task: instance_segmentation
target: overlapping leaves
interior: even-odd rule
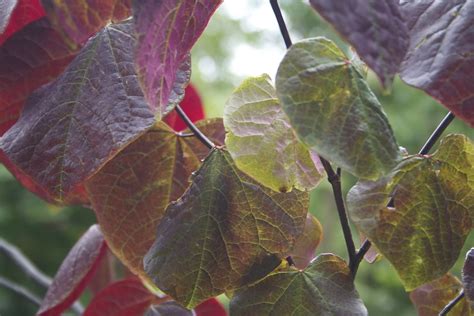
[[[276,191],[284,192],[291,191],[293,187],[299,190],[309,190],[315,187],[322,178],[323,169],[318,156],[304,147],[297,139],[292,130],[287,117],[282,109],[268,75],[247,79],[237,88],[227,102],[224,112],[224,125],[229,132],[226,136],[226,145],[236,164],[240,169],[260,183]]]
[[[307,267],[311,260],[313,260],[315,253],[315,251],[322,239],[323,235],[323,228],[321,224],[315,216],[308,212],[303,232],[303,234],[299,237],[289,255],[292,259],[296,268],[303,269]]]
[[[230,304],[231,314],[236,316],[245,315],[298,315],[302,316],[323,315],[367,315],[367,311],[354,286],[351,274],[345,262],[335,255],[325,254],[317,257],[305,270],[290,269],[272,273],[260,282],[236,292]]]
[[[164,216],[157,229],[157,238],[145,259],[145,270],[159,288],[190,309],[204,300],[261,278],[278,266],[282,257],[289,251],[303,230],[308,204],[308,194],[294,190],[289,193],[278,193],[260,186],[238,170],[228,153],[221,149],[214,149],[194,176],[192,184],[180,199],[168,207]]]
[[[20,119],[0,140],[0,148],[6,156],[3,160],[9,168],[17,174],[17,178],[27,178],[23,182],[33,182],[43,190],[42,194],[44,198],[58,202],[66,202],[71,199],[70,195],[91,175],[122,148],[154,124],[154,117],[143,96],[135,73],[133,61],[134,45],[133,24],[127,23],[110,25],[92,38],[58,79],[36,91],[30,96]]]
[[[324,38],[305,39],[293,45],[288,51],[278,69],[276,81],[277,94],[293,128],[302,142],[322,156],[361,178],[376,179],[390,171],[400,158],[398,148],[391,128],[378,100],[369,88],[360,70],[339,49],[335,44]]]
[[[348,192],[347,200],[351,217],[359,229],[367,235],[380,251],[395,267],[407,290],[411,290],[419,286],[442,276],[450,269],[456,260],[467,236],[471,229],[474,206],[474,147],[471,141],[462,135],[450,135],[443,140],[437,152],[432,156],[416,156],[408,158],[398,165],[391,174],[375,182],[361,181]],[[394,207],[385,207],[392,197]]]
[[[143,257],[151,246],[156,236],[156,227],[163,215],[166,207],[170,202],[178,199],[188,186],[191,173],[199,168],[202,159],[207,156],[208,149],[195,138],[181,137],[164,124],[160,123],[129,145],[100,170],[86,185],[94,209],[98,220],[109,246],[114,252],[130,270],[142,276],[147,277],[143,270]],[[197,126],[217,144],[223,144],[224,132],[222,120],[218,119],[200,121]]]

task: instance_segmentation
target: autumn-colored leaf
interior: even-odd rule
[[[394,265],[407,290],[412,290],[447,273],[456,260],[467,236],[471,230],[474,207],[474,144],[463,135],[449,135],[443,139],[437,152],[431,156],[415,156],[406,159],[396,167],[392,173],[376,182],[360,181],[348,192],[347,201],[350,215],[357,227],[376,245],[378,250]],[[385,207],[392,197],[394,207]]]
[[[349,315],[368,315],[367,311],[354,286],[351,274],[345,262],[340,258],[331,254],[325,254],[317,257],[305,270],[291,269],[274,272],[261,281],[255,284],[236,292],[230,303],[230,313],[235,316],[246,315],[294,315],[303,316],[326,315],[338,315],[342,316]]]
[[[399,11],[398,0],[378,0],[374,1],[362,0],[331,1],[323,0],[310,0],[310,2],[315,9],[334,26],[336,30],[344,36],[355,49],[359,55],[379,77],[384,86],[389,86],[398,70],[408,47],[408,31],[403,19]]]
[[[310,262],[314,257],[316,249],[321,241],[323,234],[323,227],[315,216],[308,212],[305,224],[303,233],[298,239],[295,244],[293,248],[289,253],[294,263],[296,268],[303,269],[307,267]]]
[[[132,23],[111,24],[89,41],[61,76],[51,83],[35,91],[30,97],[19,120],[0,140],[0,148],[4,154],[3,161],[16,176],[20,172],[27,180],[43,190],[43,198],[60,203],[70,201],[70,195],[81,186],[82,182],[96,172],[99,168],[119,151],[154,124],[155,119],[142,94],[135,72],[133,63],[134,45]]]
[[[227,316],[227,313],[225,309],[222,305],[217,299],[213,298],[212,298],[203,302],[197,306],[194,310],[196,316]]]
[[[0,135],[2,135],[16,122],[21,112],[25,101],[34,90],[56,78],[66,67],[76,54],[77,49],[71,49],[63,40],[58,32],[52,28],[46,18],[40,20],[32,23],[10,38],[4,45],[0,46]]]
[[[410,40],[408,52],[401,66],[400,76],[406,83],[423,90],[437,100],[474,128],[474,82],[471,77],[474,72],[474,33],[471,28],[474,23],[474,2],[470,0],[462,0],[442,1],[428,0],[426,1],[402,1],[400,8],[410,33]]]
[[[226,136],[226,145],[238,168],[258,182],[276,191],[283,192],[290,191],[294,188],[301,190],[311,190],[322,180],[323,168],[318,156],[306,149],[304,145],[299,142],[293,132],[287,117],[283,111],[268,75],[247,79],[235,90],[226,104],[224,111],[224,125],[229,132]]]
[[[457,278],[450,274],[447,274],[442,277],[419,287],[410,293],[410,298],[417,310],[418,316],[438,316],[440,311],[452,300],[457,296],[462,289],[462,284]],[[465,299],[459,301],[449,314],[451,316],[467,316],[471,315],[469,305]]]
[[[117,22],[131,15],[130,8],[130,0],[105,0],[97,1],[75,0],[42,0],[43,5],[48,15],[49,19],[58,31],[62,32],[66,38],[76,44],[81,44],[85,42],[92,36],[113,20]]]
[[[465,294],[467,298],[470,303],[470,307],[474,309],[474,248],[471,248],[466,255],[466,258],[464,264],[462,275],[462,281],[464,288]]]
[[[199,168],[201,161],[210,150],[194,138],[188,137],[180,137],[163,123],[160,123],[132,143],[103,167],[86,185],[94,209],[98,220],[109,246],[113,251],[130,270],[146,278],[143,268],[143,257],[152,245],[156,235],[156,227],[163,215],[166,207],[170,202],[178,199],[188,186],[191,173]],[[223,144],[223,127],[221,118],[199,122],[197,126],[218,144]]]
[[[181,101],[182,95],[170,99],[173,84],[176,80],[177,70],[185,59],[192,47],[203,31],[212,15],[223,0],[134,0],[133,5],[133,12],[138,38],[138,44],[136,58],[136,63],[140,78],[146,98],[159,119],[172,110],[174,106]]]
[[[166,212],[157,229],[156,240],[144,260],[146,272],[158,287],[187,308],[193,308],[204,300],[260,279],[279,265],[281,259],[291,248],[302,233],[308,205],[308,193],[294,190],[286,194],[278,193],[260,186],[237,169],[229,154],[225,150],[215,148],[208,156],[199,170],[194,174],[192,183],[181,198],[167,207]]]
[[[45,12],[39,0],[5,0],[0,3],[0,46],[8,39],[27,25],[45,16]]]
[[[65,258],[54,278],[53,282],[50,286],[37,314],[39,316],[54,316],[59,315],[75,302],[83,291],[94,274],[101,260],[106,252],[107,247],[98,225],[92,225],[89,229],[78,241]]]
[[[154,301],[158,299],[155,295],[145,288],[140,280],[136,278],[130,278],[113,283],[105,288],[94,297],[89,304],[83,315],[86,316],[142,316]]]
[[[204,107],[201,98],[198,93],[195,87],[191,83],[186,87],[183,100],[181,101],[180,106],[193,123],[204,118]],[[179,116],[176,111],[172,111],[165,117],[163,121],[176,131],[181,131],[187,128],[185,123]]]
[[[400,159],[399,151],[391,128],[379,102],[368,86],[357,64],[350,61],[334,43],[324,38],[312,38],[296,43],[289,49],[279,67],[276,78],[276,86],[277,94],[293,128],[301,141],[323,157],[360,178],[376,179],[388,173]]]

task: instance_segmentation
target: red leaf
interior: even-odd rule
[[[157,297],[145,288],[140,280],[136,278],[130,278],[111,284],[96,295],[92,300],[85,311],[84,316],[142,316],[143,314]]]
[[[18,0],[16,6],[11,15],[5,30],[3,33],[0,26],[0,46],[11,36],[17,32],[30,23],[39,19],[45,15],[45,11],[41,5],[40,0]]]
[[[185,95],[183,99],[180,104],[181,107],[191,120],[193,122],[203,119],[205,117],[204,110],[201,98],[198,93],[194,86],[190,84],[186,87],[185,91]],[[166,123],[176,131],[181,131],[187,128],[185,123],[174,110],[168,114],[164,120]]]
[[[213,298],[212,298],[205,301],[199,305],[194,309],[196,316],[227,316],[227,313],[225,309],[222,305],[217,299]]]
[[[52,25],[45,18],[32,23],[10,38],[4,45],[0,47],[0,136],[15,123],[19,116],[25,102],[32,91],[47,83],[55,78],[62,72],[72,59],[76,53],[78,49],[71,49],[63,40],[60,34],[50,26]]]
[[[94,274],[101,260],[106,252],[107,247],[98,225],[92,225],[89,229],[79,240],[71,250],[61,265],[47,293],[37,314],[39,316],[52,316],[59,315],[71,305],[80,295]]]

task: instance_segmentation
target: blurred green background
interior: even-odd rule
[[[267,73],[274,77],[279,63],[286,51],[268,0],[226,0],[212,20],[202,37],[193,50],[193,72],[192,81],[201,93],[209,117],[222,116],[225,101],[236,86],[246,77]],[[42,270],[50,276],[54,275],[62,260],[78,238],[95,220],[93,212],[87,209],[76,207],[59,208],[45,203],[21,187],[4,168],[0,166],[0,237],[16,245]],[[382,91],[374,75],[369,73],[369,83],[379,98],[389,118],[400,146],[405,147],[411,155],[416,152],[448,111],[422,92],[407,86],[397,78],[390,92]],[[374,264],[362,263],[356,281],[357,288],[371,315],[391,315],[395,316],[416,315],[395,271],[385,259]],[[309,6],[305,0],[280,0],[281,5],[294,42],[307,37],[325,36],[334,40],[342,47],[348,48],[327,23],[322,20]],[[310,211],[318,217],[324,228],[324,239],[317,252],[332,252],[346,258],[346,251],[330,187],[325,181],[312,194]],[[0,287],[0,315],[34,315],[37,307]],[[40,296],[44,295],[44,290],[38,287],[4,256],[0,253],[0,274],[25,286]],[[447,132],[463,133],[473,139],[474,131],[458,120],[454,120]],[[452,271],[459,276],[464,253],[474,244],[474,238],[471,234],[456,265]],[[344,193],[348,191],[356,180],[349,175],[343,174]],[[356,244],[360,242],[355,232]]]

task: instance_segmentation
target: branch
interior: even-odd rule
[[[210,149],[214,148],[215,144],[200,131],[189,118],[184,112],[181,107],[178,104],[175,108],[175,109],[178,114],[182,119],[188,127],[200,141]]]
[[[344,236],[349,258],[349,266],[354,277],[355,275],[354,271],[356,256],[356,251],[344,203],[340,178],[340,169],[338,168],[336,173],[329,162],[322,157],[320,159],[328,176],[328,180],[332,187],[334,197],[338,213]],[[292,43],[286,24],[284,20],[277,0],[269,0],[278,23],[284,41],[287,48],[291,47]]]
[[[36,305],[41,306],[41,299],[37,296],[35,295],[25,288],[7,279],[0,276],[0,286],[1,286],[9,290],[10,290],[18,295],[23,297],[30,301],[31,302]]]
[[[439,316],[443,316],[447,315],[449,311],[451,311],[458,302],[462,300],[465,295],[464,290],[460,290],[462,291],[451,301],[440,311]]]
[[[425,155],[429,153],[429,152],[440,137],[456,116],[450,111],[443,119],[428,139],[422,147],[418,154],[421,155]],[[371,246],[371,242],[367,239],[366,239],[359,250],[356,255],[355,266],[355,272],[357,272],[358,267],[363,258]],[[388,204],[388,206],[393,206],[393,199],[391,199]]]

